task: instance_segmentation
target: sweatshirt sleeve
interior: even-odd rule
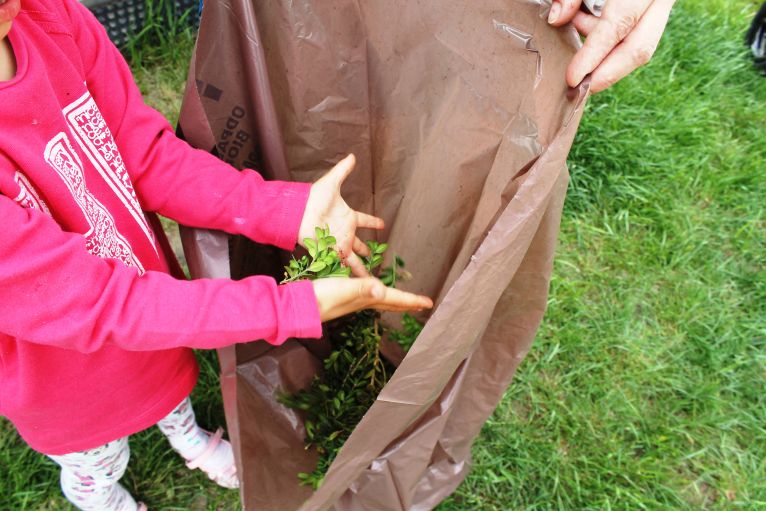
[[[211,349],[235,343],[263,339],[273,344],[279,344],[289,337],[317,338],[321,336],[321,326],[317,304],[311,283],[307,281],[278,286],[271,277],[252,277],[239,281],[224,279],[177,280],[161,272],[147,272],[139,277],[137,271],[111,259],[102,259],[87,252],[82,235],[64,232],[53,219],[38,210],[21,208],[10,199],[0,195],[0,214],[4,227],[0,242],[0,331],[25,341],[91,353],[110,343],[128,350],[145,351],[182,347]]]
[[[242,234],[256,241],[290,250],[294,248],[310,188],[309,184],[264,180],[257,172],[250,170],[239,171],[204,151],[194,149],[176,137],[171,127],[161,114],[145,105],[127,64],[90,11],[75,0],[63,0],[63,6],[70,20],[70,25],[81,53],[87,85],[116,141],[143,208],[156,212],[189,226],[221,230],[233,234]]]

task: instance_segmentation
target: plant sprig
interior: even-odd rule
[[[320,456],[314,472],[298,474],[302,485],[310,485],[315,489],[319,487],[327,470],[351,433],[378,396],[393,372],[393,366],[383,358],[380,352],[381,329],[378,320],[380,314],[372,310],[364,310],[337,320],[329,330],[329,339],[333,349],[323,363],[324,375],[314,377],[309,387],[294,394],[279,396],[279,401],[288,407],[304,411],[306,415],[304,422],[306,448],[315,448]]]
[[[406,353],[412,346],[424,327],[422,323],[410,314],[404,313],[402,317],[402,330],[397,330],[393,329],[389,331],[389,339],[398,343],[403,348]]]
[[[351,272],[350,268],[343,266],[341,259],[335,248],[337,241],[330,233],[328,228],[315,227],[316,239],[306,238],[302,241],[308,253],[297,260],[294,255],[285,270],[285,277],[281,283],[286,283],[301,280],[314,280],[319,278],[336,277],[348,277]]]
[[[327,331],[332,350],[323,363],[324,375],[314,377],[309,387],[294,394],[282,394],[277,399],[286,406],[306,413],[304,422],[306,448],[315,448],[320,455],[314,472],[297,474],[301,483],[317,489],[323,480],[326,472],[345,442],[393,374],[394,368],[380,353],[380,345],[383,329],[379,322],[380,314],[373,310],[365,310],[337,319],[329,325]],[[343,266],[335,247],[336,242],[327,229],[316,228],[316,239],[304,239],[308,254],[299,259],[293,258],[287,267],[284,282],[306,279],[310,280],[338,276],[349,276],[350,269]],[[394,288],[397,281],[408,277],[408,273],[401,271],[405,263],[396,255],[392,267],[380,269],[388,244],[368,241],[370,255],[362,259],[370,274],[378,270],[383,283]],[[409,315],[405,317],[401,334],[393,331],[389,334],[408,350],[417,336],[419,323]]]
[[[371,252],[370,256],[364,257],[363,261],[367,271],[371,273],[383,263],[383,255],[388,248],[388,244],[384,243],[380,243],[370,240],[365,243]]]

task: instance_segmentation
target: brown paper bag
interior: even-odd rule
[[[275,392],[301,389],[321,367],[322,342],[293,340],[277,348],[258,342],[220,350],[225,408],[240,471],[243,508],[250,510],[431,510],[460,484],[470,468],[470,447],[528,350],[545,309],[553,255],[568,175],[564,164],[582,113],[587,90],[569,91],[564,82],[564,70],[580,43],[572,27],[556,30],[545,23],[548,6],[540,0],[302,0],[284,1],[219,0],[206,2],[179,129],[194,146],[213,151],[237,167],[256,167],[268,178],[313,181],[349,152],[355,153],[359,164],[342,191],[352,207],[384,217],[388,228],[378,236],[403,258],[414,277],[405,289],[433,296],[438,303],[419,338],[339,454],[318,492],[298,485],[297,471],[312,471],[316,455],[304,449],[301,416],[276,402]],[[188,259],[194,276],[228,276],[238,277],[256,272],[280,273],[281,255],[271,249],[205,231],[184,232]]]

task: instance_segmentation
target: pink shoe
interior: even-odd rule
[[[204,452],[194,459],[187,462],[186,464],[189,469],[194,469],[198,468],[208,475],[208,477],[219,485],[230,489],[239,488],[239,481],[237,477],[236,465],[234,459],[232,448],[229,442],[222,439],[223,429],[219,428],[215,434],[210,434],[209,442]],[[219,446],[229,451],[231,460],[230,464],[221,470],[212,469],[204,466],[206,462]]]
[[[144,503],[140,502],[138,504],[138,511],[148,511],[148,509],[146,505]]]

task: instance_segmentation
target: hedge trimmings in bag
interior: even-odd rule
[[[394,372],[395,367],[380,354],[380,343],[383,332],[379,312],[372,310],[364,310],[329,322],[326,331],[333,350],[323,362],[324,373],[314,377],[309,387],[292,395],[282,394],[278,400],[286,406],[305,412],[306,449],[314,447],[320,456],[314,472],[297,474],[302,484],[318,488],[334,458]],[[311,280],[330,277],[349,277],[350,269],[342,266],[340,257],[334,248],[336,242],[327,229],[316,228],[316,240],[304,239],[308,254],[298,259],[294,257],[286,268],[284,283],[305,279]],[[410,349],[423,326],[412,316],[404,315],[402,331],[390,330],[388,335],[406,350]],[[404,263],[397,255],[391,267],[380,270],[378,276],[385,285],[395,287],[397,281],[408,278],[408,274],[403,269]],[[367,241],[371,256],[363,258],[367,270],[372,273],[381,266],[384,254],[388,248],[387,244]]]

